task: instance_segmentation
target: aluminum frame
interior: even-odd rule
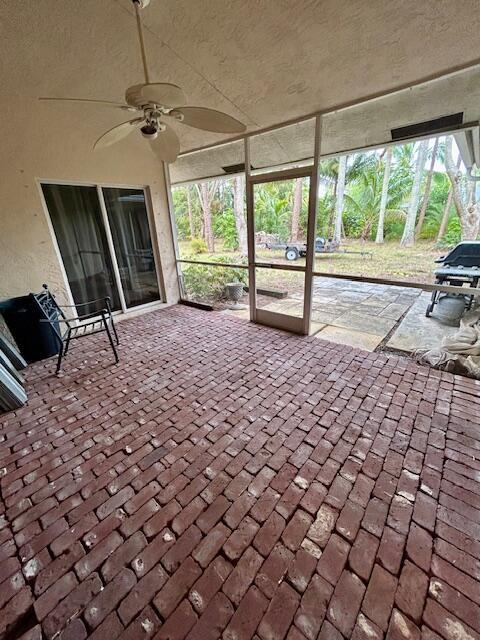
[[[309,195],[307,245],[307,256],[312,253],[311,249],[314,245],[315,226],[313,226],[313,236],[310,222],[311,218],[315,218],[317,188],[314,184],[317,173],[318,158],[314,156],[314,162],[312,166],[304,167],[298,167],[282,171],[265,172],[260,174],[252,174],[250,168],[250,139],[248,136],[245,140],[245,159],[247,231],[249,270],[249,293],[250,321],[299,334],[309,333],[310,319],[312,280],[311,276],[307,271],[307,265],[299,266],[277,265],[271,262],[257,262],[255,252],[255,212],[254,189],[256,185],[295,179],[300,177],[309,178]],[[256,268],[297,272],[304,273],[304,290],[303,313],[301,317],[297,317],[262,309],[257,306],[256,285]],[[316,120],[315,126],[316,138],[318,125]],[[314,153],[319,152],[315,144]]]
[[[470,129],[479,124],[470,122],[435,134],[412,137],[359,148],[345,150],[321,156],[321,133],[322,117],[337,111],[348,109],[399,93],[412,88],[447,78],[454,75],[480,66],[480,57],[466,64],[453,67],[447,70],[373,94],[332,106],[323,110],[224,140],[218,143],[201,146],[181,153],[180,157],[227,145],[242,140],[244,144],[244,154],[246,189],[248,257],[248,266],[225,263],[214,263],[176,258],[177,268],[181,262],[223,267],[249,268],[249,286],[250,320],[307,335],[310,332],[313,284],[313,277],[321,277],[402,287],[409,287],[429,291],[464,294],[464,288],[448,285],[439,285],[382,278],[357,276],[350,274],[334,274],[315,271],[315,237],[317,214],[317,202],[320,159],[377,148],[397,145],[411,140],[415,141]],[[253,186],[264,182],[310,175],[310,185],[307,230],[307,253],[305,267],[299,267],[256,262],[255,255]],[[315,132],[313,164],[306,167],[296,166],[294,168],[251,174],[250,138],[306,121],[315,117]],[[298,322],[291,323],[291,316],[264,311],[256,307],[256,275],[254,271],[258,268],[274,268],[278,270],[300,271],[305,273],[303,317],[301,331]],[[173,236],[175,227],[171,197],[170,179],[168,180],[170,216]],[[205,177],[205,181],[216,179],[222,177],[229,179],[232,175]],[[198,181],[186,180],[174,184],[178,186]],[[168,166],[164,169],[169,178]]]
[[[165,287],[160,253],[154,224],[150,190],[149,185],[141,185],[102,183],[83,181],[62,180],[35,178],[36,183],[45,217],[62,275],[67,296],[70,305],[75,305],[74,299],[53,225],[43,192],[42,185],[82,186],[95,188],[99,201],[103,223],[105,228],[107,243],[112,263],[115,282],[119,295],[121,309],[112,312],[113,315],[126,314],[166,303]],[[126,303],[120,276],[112,235],[103,193],[103,188],[131,189],[140,190],[144,193],[145,208],[147,215],[147,219],[154,257],[155,270],[159,292],[159,300],[128,307]]]

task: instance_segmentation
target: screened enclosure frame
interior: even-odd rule
[[[315,240],[317,220],[317,202],[320,162],[325,159],[382,147],[388,147],[470,130],[479,123],[468,123],[426,135],[421,135],[322,155],[321,149],[322,123],[323,117],[336,111],[394,94],[409,87],[404,87],[400,89],[319,113],[315,117],[315,126],[313,162],[307,166],[303,163],[293,161],[287,164],[285,169],[252,173],[251,168],[251,140],[257,136],[312,119],[311,115],[289,122],[246,134],[240,137],[187,152],[183,156],[221,147],[243,139],[245,172],[221,175],[212,175],[207,177],[176,182],[174,186],[181,186],[223,178],[228,179],[240,175],[245,176],[247,236],[248,244],[248,265],[187,259],[181,258],[179,254],[171,189],[170,171],[166,165],[165,170],[171,226],[181,295],[184,300],[182,284],[181,263],[196,264],[221,268],[231,267],[249,270],[249,297],[250,321],[305,335],[309,335],[311,320],[313,283],[315,277],[319,277],[401,287],[408,287],[428,292],[437,291],[447,293],[465,294],[465,289],[458,286],[431,284],[385,278],[368,277],[351,274],[335,274],[315,270]],[[308,206],[306,252],[306,266],[295,266],[257,262],[255,258],[255,233],[253,187],[257,184],[296,177],[310,177],[310,188]],[[256,269],[270,269],[301,272],[305,274],[304,292],[303,318],[296,317],[264,310],[256,307]]]
[[[294,333],[308,335],[310,331],[311,308],[313,279],[312,271],[314,252],[316,221],[316,206],[318,186],[318,161],[320,153],[321,116],[315,117],[313,165],[307,167],[303,166],[253,174],[251,170],[251,153],[250,136],[244,139],[247,230],[249,282],[249,298],[250,318],[252,322],[290,331]],[[309,192],[307,217],[306,260],[305,266],[295,266],[279,265],[271,262],[257,261],[255,247],[255,212],[254,189],[255,185],[296,178],[309,178]],[[257,302],[256,269],[273,269],[304,273],[303,312],[302,317],[291,316],[259,308]]]
[[[75,306],[75,302],[60,248],[43,190],[41,185],[52,185],[95,188],[101,214],[101,220],[106,235],[109,257],[111,261],[115,285],[118,293],[121,308],[112,314],[123,314],[153,307],[166,301],[163,272],[156,232],[149,185],[140,185],[90,182],[86,181],[63,180],[36,178],[35,180],[41,201],[42,207],[63,278],[63,282],[67,295],[69,304]],[[159,296],[158,300],[151,301],[137,305],[127,306],[119,266],[105,200],[103,189],[116,189],[135,190],[143,192],[148,226],[152,248],[154,264]]]

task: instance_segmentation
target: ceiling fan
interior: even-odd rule
[[[247,128],[240,121],[225,113],[209,108],[186,106],[185,95],[181,88],[173,84],[151,82],[147,62],[140,11],[149,5],[151,0],[132,0],[135,8],[137,25],[145,82],[128,87],[125,94],[125,104],[102,100],[71,98],[38,98],[42,100],[96,104],[136,113],[137,117],[117,125],[105,132],[94,144],[94,149],[104,148],[118,142],[135,131],[140,131],[143,137],[147,139],[158,159],[169,163],[175,161],[180,151],[180,145],[177,135],[167,123],[169,118],[195,128],[218,133],[242,133]]]

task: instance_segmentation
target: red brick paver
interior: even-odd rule
[[[418,366],[411,361],[296,336],[179,306],[119,323],[121,363],[113,367],[103,339],[73,347],[60,377],[53,376],[53,361],[32,365],[27,372],[28,406],[0,418],[0,640],[86,638],[224,640],[312,640],[319,639],[480,640],[480,383]]]

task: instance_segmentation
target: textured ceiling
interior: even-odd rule
[[[321,155],[326,156],[374,146],[381,146],[392,141],[390,129],[426,121],[443,116],[463,112],[463,124],[474,124],[480,120],[480,66],[470,69],[361,104],[324,115],[322,119],[321,144]],[[254,169],[279,168],[283,165],[304,163],[308,159],[313,160],[314,124],[312,118],[292,125],[250,137],[250,147],[251,165]],[[196,180],[202,178],[224,175],[223,167],[244,162],[243,142],[239,141],[182,155],[170,168],[172,183]]]
[[[154,0],[143,13],[152,80],[175,82],[184,88],[191,104],[222,109],[243,120],[252,131],[422,78],[480,58],[478,0],[403,0],[396,2],[381,0],[226,0]],[[39,96],[69,96],[121,100],[126,87],[142,80],[133,8],[129,0],[0,0],[0,99],[33,101]],[[67,110],[82,136],[98,134],[106,123],[121,122],[123,114],[98,113],[97,107],[40,105],[53,119],[59,110]],[[220,140],[221,136],[179,126],[183,151]]]

